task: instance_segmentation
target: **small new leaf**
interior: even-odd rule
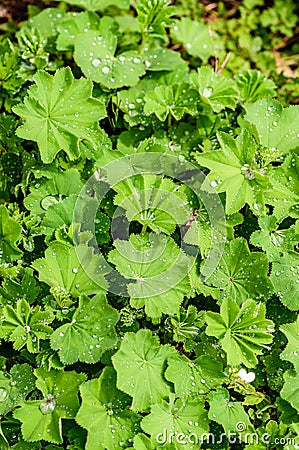
[[[70,159],[74,160],[80,156],[79,144],[80,140],[85,139],[95,142],[99,139],[100,133],[98,126],[98,121],[106,116],[104,104],[99,100],[91,98],[92,88],[92,83],[82,78],[78,80],[74,78],[69,67],[57,70],[54,76],[44,71],[37,72],[33,77],[35,84],[28,89],[28,94],[23,103],[14,107],[13,111],[25,121],[17,130],[18,136],[38,143],[42,161],[50,164],[60,150],[64,150]]]
[[[48,324],[54,320],[54,314],[50,311],[41,311],[40,307],[31,308],[25,299],[21,299],[17,301],[15,310],[12,306],[8,305],[3,308],[0,331],[0,337],[1,337],[8,341],[13,342],[13,347],[18,350],[26,346],[28,351],[32,353],[38,352],[40,340],[48,339],[52,332],[52,328]]]
[[[256,355],[262,354],[264,348],[271,343],[273,338],[272,333],[274,330],[272,321],[265,318],[265,305],[261,303],[257,303],[253,300],[248,300],[244,302],[240,308],[233,300],[226,298],[220,308],[220,314],[208,311],[206,314],[206,320],[207,324],[206,333],[209,336],[213,336],[220,340],[221,347],[226,351],[228,365],[235,367],[239,365],[243,364],[247,367],[254,367],[258,362]]]
[[[198,91],[203,102],[211,106],[212,110],[217,113],[226,108],[235,109],[237,104],[237,100],[239,95],[236,87],[234,81],[216,73],[209,67],[201,67],[198,72],[191,75],[190,78],[191,82]]]
[[[264,168],[259,167],[255,159],[255,154],[257,146],[253,138],[247,130],[243,129],[240,135],[235,139],[227,133],[220,132],[217,136],[222,149],[204,152],[196,155],[196,159],[200,165],[210,168],[210,172],[205,183],[203,184],[203,188],[209,191],[212,187],[217,193],[226,192],[226,214],[232,214],[238,212],[247,202],[255,213],[264,211],[264,202],[263,193],[269,185]]]
[[[153,92],[147,92],[145,96],[145,102],[144,111],[146,115],[154,114],[158,117],[160,121],[165,121],[169,114],[173,116],[177,120],[181,120],[185,113],[195,116],[197,112],[197,104],[199,99],[198,94],[195,89],[191,89],[187,83],[181,83],[179,84],[175,84],[171,86],[157,86]]]

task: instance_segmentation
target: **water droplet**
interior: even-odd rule
[[[110,68],[106,66],[105,65],[102,69],[102,73],[107,74],[109,74],[110,70]]]
[[[213,88],[208,86],[209,87],[205,87],[203,91],[203,97],[208,98],[213,94]]]
[[[3,388],[0,388],[0,402],[4,402],[7,398],[8,397],[8,393],[7,389]]]
[[[98,67],[101,65],[101,60],[97,58],[95,58],[94,60],[93,58],[92,65],[97,68]]]
[[[53,395],[49,394],[47,394],[46,398],[42,401],[39,407],[42,414],[52,414],[55,409],[56,403],[56,401]]]

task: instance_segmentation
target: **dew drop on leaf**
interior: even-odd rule
[[[8,397],[8,393],[7,389],[3,388],[0,388],[0,402],[4,402],[7,398]]]

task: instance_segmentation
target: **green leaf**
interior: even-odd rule
[[[97,31],[90,30],[85,33],[77,36],[74,43],[75,47],[74,57],[76,62],[81,68],[85,76],[89,79],[97,82],[110,89],[116,89],[125,86],[131,86],[137,84],[141,76],[144,75],[145,71],[141,56],[137,51],[128,51],[116,56],[115,55],[117,47],[117,37],[110,31],[106,32],[102,35]],[[86,49],[92,49],[87,58]]]
[[[9,374],[3,371],[0,372],[0,413],[3,417],[10,411],[14,409],[23,399],[24,401],[26,397],[35,387],[35,379],[32,372],[32,368],[27,364],[15,364],[11,369]]]
[[[57,204],[63,200],[66,197],[79,194],[83,186],[79,171],[73,168],[61,173],[54,174],[52,178],[46,181],[41,186],[40,179],[36,183],[32,183],[30,187],[30,193],[24,200],[25,207],[30,210],[32,215],[43,216],[50,206]]]
[[[219,288],[221,292],[221,298],[225,298],[230,297],[240,305],[248,298],[253,298],[257,300],[265,300],[269,298],[273,290],[272,284],[267,274],[269,269],[268,261],[266,255],[260,252],[250,252],[247,242],[244,238],[237,238],[227,243],[220,261],[218,265],[210,277],[206,281],[207,284]]]
[[[244,436],[246,432],[254,431],[248,415],[245,411],[243,407],[241,402],[230,401],[230,397],[228,389],[223,388],[218,388],[217,390],[210,393],[209,396],[209,401],[210,407],[208,415],[210,419],[222,425],[227,436],[230,433],[236,433],[236,435],[239,435],[240,428],[239,428],[242,423],[244,434]]]
[[[242,129],[241,134],[235,139],[228,134],[222,132],[217,135],[219,141],[222,149],[204,152],[196,155],[196,159],[199,164],[210,169],[207,179],[203,184],[203,188],[210,192],[212,187],[217,193],[226,192],[226,214],[232,214],[238,212],[247,202],[255,213],[262,213],[265,208],[264,203],[263,192],[269,185],[264,169],[257,164],[255,160],[255,154],[257,147],[253,138],[246,129]]]
[[[136,7],[137,13],[137,20],[140,26],[142,32],[145,37],[151,36],[152,37],[156,37],[165,38],[165,28],[170,27],[173,23],[171,16],[175,14],[176,8],[169,5],[169,0],[139,0]]]
[[[190,76],[190,80],[199,93],[203,102],[211,106],[212,109],[217,113],[226,108],[235,109],[237,104],[238,94],[234,81],[216,73],[209,67],[201,67],[198,71]]]
[[[281,397],[285,400],[289,402],[292,406],[294,408],[299,412],[299,374],[294,371],[295,370],[290,370],[286,371],[283,377],[285,381],[285,383],[282,390],[281,391]]]
[[[103,257],[94,253],[92,248],[85,245],[79,245],[75,248],[55,241],[45,250],[45,257],[36,260],[31,264],[39,273],[39,280],[44,282],[51,286],[53,295],[56,290],[62,289],[74,297],[78,297],[81,293],[88,295],[95,294],[107,289],[107,282],[104,278],[104,275],[109,272],[108,266]]]
[[[205,409],[203,400],[198,399],[194,400],[188,398],[185,400],[179,399],[175,400],[174,394],[170,395],[169,403],[163,400],[158,404],[152,406],[150,414],[143,418],[141,425],[142,429],[148,434],[152,435],[152,441],[155,447],[153,448],[158,448],[161,444],[172,443],[174,449],[179,450],[183,448],[189,450],[196,448],[194,444],[199,444],[203,433],[207,433],[209,429],[207,413]]]
[[[63,51],[67,50],[72,51],[74,44],[74,40],[77,35],[82,33],[82,30],[98,30],[100,25],[100,20],[97,14],[90,12],[83,12],[78,14],[74,13],[69,13],[62,19],[58,25],[59,34],[56,45],[58,50]]]
[[[199,57],[204,63],[212,56],[215,56],[215,52],[219,57],[219,53],[223,48],[222,41],[216,33],[209,30],[208,26],[204,22],[193,21],[188,18],[183,17],[181,20],[177,20],[171,30],[171,35],[175,42],[182,43],[187,53],[195,57]]]
[[[126,215],[129,221],[136,220],[142,224],[147,226],[157,233],[162,232],[169,234],[173,233],[177,225],[181,225],[187,222],[190,212],[190,207],[187,206],[187,197],[172,180],[152,174],[140,174],[122,181],[112,187],[118,194],[114,199],[114,203],[126,210]]]
[[[144,111],[146,115],[155,114],[161,121],[165,121],[169,114],[173,116],[176,120],[180,120],[186,113],[193,116],[197,114],[197,103],[199,99],[198,94],[194,89],[191,89],[187,83],[182,83],[178,84],[175,84],[171,86],[157,86],[153,92],[147,92],[145,96],[145,102]]]
[[[20,59],[19,52],[15,49],[13,45],[8,39],[3,42],[3,40],[0,45],[0,89],[9,92],[15,92],[19,91],[21,87],[24,83],[24,81],[19,75]]]
[[[59,357],[64,364],[72,364],[79,360],[88,363],[94,363],[100,360],[101,356],[107,349],[111,348],[116,344],[117,340],[114,327],[119,318],[119,313],[108,304],[106,298],[100,294],[90,299],[84,296],[80,298],[78,307],[73,314],[71,322],[66,323],[55,330],[51,337],[51,346],[54,350],[58,350]]]
[[[130,235],[129,241],[116,239],[114,242],[116,249],[110,251],[108,258],[111,263],[115,264],[117,271],[121,273],[125,278],[130,280],[127,287],[130,298],[130,302],[133,307],[139,308],[145,305],[145,311],[148,316],[155,318],[161,317],[163,312],[170,315],[175,314],[178,310],[184,296],[188,294],[190,289],[189,280],[187,275],[194,260],[186,255],[169,236],[151,233],[147,233],[142,235]]]
[[[288,343],[286,347],[280,355],[280,358],[283,360],[290,361],[294,366],[296,372],[299,373],[299,315],[297,321],[292,323],[288,323],[280,327],[280,330],[284,333],[288,340]]]
[[[147,47],[144,49],[143,56],[147,72],[148,71],[171,71],[175,69],[179,65],[185,64],[179,53],[166,48],[158,48],[155,46],[151,47]]]
[[[282,254],[293,250],[295,245],[299,242],[299,235],[296,231],[296,227],[292,226],[286,229],[278,229],[275,216],[263,216],[258,219],[258,221],[261,231],[256,231],[251,234],[250,238],[250,242],[254,245],[263,249],[267,254],[269,261],[273,261],[279,258]]]
[[[29,352],[34,353],[39,351],[40,340],[48,339],[53,329],[47,325],[54,320],[54,314],[50,311],[42,311],[40,305],[32,309],[25,299],[21,299],[17,301],[15,310],[12,306],[8,305],[3,308],[3,312],[1,320],[0,337],[12,342],[15,349],[21,349],[26,345]]]
[[[261,98],[266,97],[273,97],[277,95],[275,91],[276,87],[275,83],[271,80],[266,78],[266,76],[257,70],[250,70],[243,70],[235,76],[236,83],[240,93],[240,97],[242,102],[254,102]]]
[[[80,387],[80,391],[82,398],[82,404],[76,417],[77,423],[88,430],[88,434],[86,446],[86,450],[92,450],[96,449],[101,450],[116,448],[127,448],[128,440],[133,438],[134,434],[139,431],[139,425],[140,417],[135,413],[130,410],[131,401],[130,397],[118,390],[115,385],[116,381],[116,376],[112,367],[106,366],[102,372],[101,376],[85,383]]]
[[[294,154],[290,154],[285,159],[284,163],[279,167],[271,167],[268,172],[270,181],[272,186],[271,189],[265,192],[265,202],[268,204],[273,206],[273,214],[280,223],[284,218],[289,217],[299,218],[299,156]]]
[[[22,422],[22,435],[25,440],[31,442],[39,441],[43,440],[54,443],[62,443],[62,428],[61,419],[66,418],[70,419],[74,418],[79,408],[78,390],[80,385],[85,379],[85,374],[78,374],[74,371],[70,372],[66,372],[54,370],[48,371],[39,367],[34,372],[37,379],[36,386],[42,393],[45,399],[41,400],[31,400],[22,402],[21,407],[14,411],[14,417]]]
[[[111,5],[117,6],[118,8],[123,9],[127,9],[131,6],[129,0],[67,0],[66,3],[72,5],[78,6],[82,8],[86,9],[90,11],[100,11],[106,8]],[[53,0],[56,1],[61,1],[59,0]]]
[[[16,277],[4,278],[2,285],[0,288],[1,301],[2,305],[7,304],[15,305],[16,301],[23,298],[31,304],[35,299],[40,292],[40,288],[37,284],[36,280],[33,275],[33,270],[27,267],[19,269]]]
[[[5,263],[13,261],[21,257],[23,253],[17,246],[16,242],[20,240],[22,228],[20,224],[10,218],[8,210],[5,206],[1,205],[0,208],[0,263]]]
[[[193,362],[183,355],[182,355],[171,358],[168,359],[168,366],[164,377],[171,382],[174,383],[176,395],[180,397],[191,397],[195,398],[198,396],[207,392],[214,387],[223,382],[223,367],[221,363],[206,355],[198,357]]]
[[[274,291],[276,292],[280,299],[283,304],[291,310],[298,310],[299,308],[298,288],[299,278],[299,255],[294,252],[286,254],[274,262],[273,261],[271,275],[270,277],[274,287]]]
[[[144,329],[134,333],[126,333],[123,339],[119,350],[113,355],[112,360],[114,366],[117,373],[117,387],[126,393],[133,397],[132,409],[135,411],[148,411],[151,404],[159,401],[170,393],[170,388],[163,378],[163,372],[167,357],[172,357],[175,353],[174,348],[166,345],[160,347],[158,337],[152,335],[151,331]]]
[[[57,70],[54,76],[40,70],[33,78],[35,84],[28,89],[28,94],[23,103],[14,107],[13,111],[26,122],[17,129],[17,135],[25,139],[29,139],[38,143],[42,161],[50,164],[60,150],[64,150],[70,159],[74,160],[80,156],[79,144],[80,140],[85,139],[95,142],[100,136],[100,131],[97,122],[106,116],[105,107],[101,101],[91,97],[92,89],[92,84],[83,78],[75,80],[69,67]]]
[[[233,300],[226,298],[220,308],[220,314],[208,311],[206,314],[206,320],[207,324],[206,333],[209,336],[213,336],[218,338],[223,349],[227,354],[227,359],[228,365],[235,367],[243,363],[247,367],[255,367],[258,361],[256,355],[262,354],[264,348],[272,342],[273,322],[265,318],[266,309],[264,304],[255,302],[254,300],[248,300],[244,302],[240,308]]]
[[[287,108],[283,108],[281,104],[276,100],[269,98],[264,98],[252,104],[246,104],[244,107],[246,111],[245,119],[254,126],[256,132],[256,136],[260,144],[273,150],[278,150],[281,154],[285,154],[291,150],[299,146],[299,106],[290,106]]]

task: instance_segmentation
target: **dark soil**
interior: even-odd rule
[[[0,0],[0,23],[4,23],[8,21],[8,20],[12,20],[17,23],[28,19],[27,9],[29,5],[33,5],[41,9],[51,6],[56,6],[56,8],[58,3],[45,0],[44,1],[40,0]]]

